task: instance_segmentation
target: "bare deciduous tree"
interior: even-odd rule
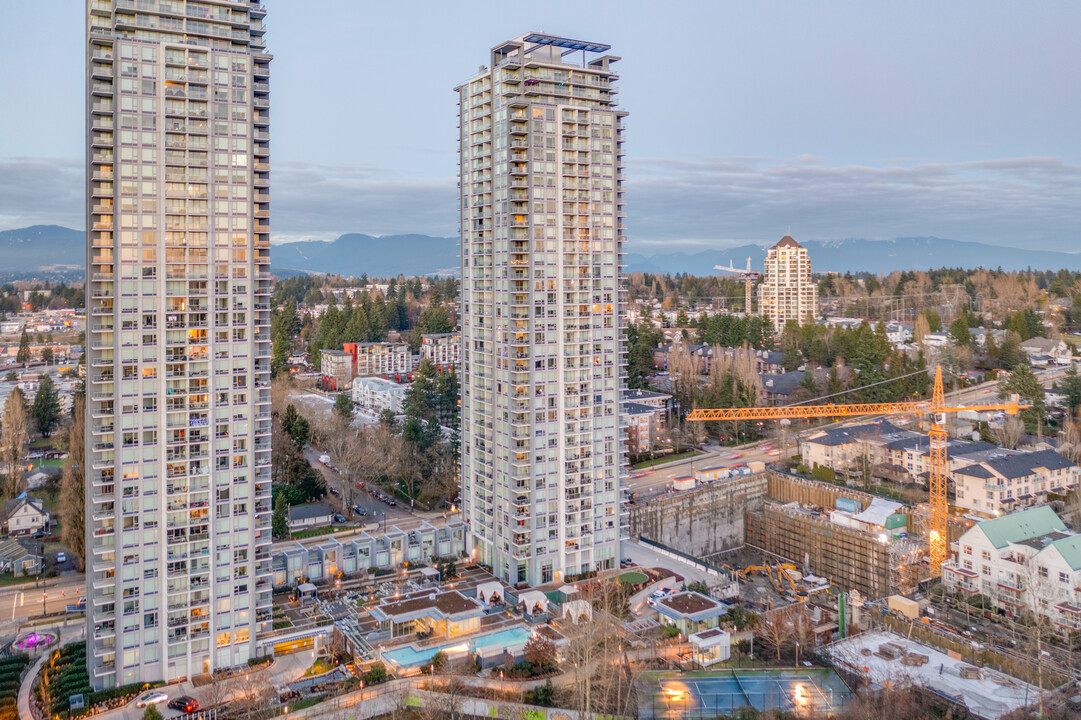
[[[84,439],[85,435],[84,401],[83,396],[76,394],[74,401],[73,420],[68,432],[68,455],[63,467],[60,484],[59,507],[62,524],[62,540],[81,568],[85,560],[85,484],[86,472]]]
[[[996,441],[1000,446],[1011,449],[1015,449],[1024,433],[1024,422],[1019,415],[1006,415],[1003,419],[999,427],[993,429],[992,433]]]
[[[26,461],[29,423],[25,399],[21,389],[15,387],[9,395],[5,405],[0,432],[0,466],[5,475],[1,493],[8,499],[16,497],[23,489],[23,475]]]

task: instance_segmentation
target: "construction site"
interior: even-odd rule
[[[752,591],[749,599],[774,603],[805,598],[809,594],[855,590],[870,599],[909,592],[930,575],[926,535],[926,507],[911,507],[850,488],[772,470],[701,486],[695,490],[630,507],[630,534],[688,553],[770,592]],[[951,540],[963,533],[963,524],[951,524]]]

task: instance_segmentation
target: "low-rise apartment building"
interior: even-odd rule
[[[343,391],[349,387],[353,377],[353,368],[352,357],[347,353],[341,350],[323,349],[320,353],[320,371],[325,389],[336,391]]]
[[[621,402],[632,402],[647,406],[667,412],[670,407],[672,396],[668,394],[639,389],[634,389],[628,388],[621,391]]]
[[[622,418],[627,428],[627,450],[630,455],[639,455],[652,451],[657,445],[661,437],[665,412],[654,407],[635,402],[625,401],[621,403]]]
[[[411,372],[415,366],[414,357],[405,343],[379,342],[375,343],[348,343],[344,345],[345,352],[353,357],[353,377],[376,376],[382,376],[386,377],[406,375]]]
[[[408,392],[408,388],[396,382],[379,377],[358,377],[353,380],[352,387],[352,399],[360,408],[378,413],[388,410],[397,415],[402,414],[404,410],[405,399]]]
[[[428,359],[441,369],[449,367],[457,367],[460,362],[460,335],[456,333],[442,333],[440,334],[430,334],[422,335],[422,340],[420,350],[421,357]]]
[[[953,470],[950,478],[954,480],[957,506],[981,515],[992,517],[1011,512],[1018,509],[1047,502],[1048,493],[1064,494],[1077,485],[1080,469],[1069,460],[1053,450],[1030,452],[1013,452],[1004,450],[985,459]]]
[[[865,455],[869,455],[871,464],[879,464],[884,460],[883,446],[888,443],[904,439],[916,438],[920,434],[899,427],[887,421],[881,421],[855,426],[831,428],[803,440],[800,449],[803,463],[810,468],[819,466],[841,471],[850,468]]]
[[[1081,631],[1081,535],[1071,532],[1050,507],[1042,506],[980,522],[965,532],[951,550],[951,558],[942,566],[942,579],[948,591],[982,595],[990,599],[999,610],[1013,617],[1027,612],[1045,617],[1065,634]]]

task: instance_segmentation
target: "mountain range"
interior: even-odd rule
[[[884,241],[856,239],[805,242],[815,271],[887,273],[899,269],[923,270],[941,267],[1023,269],[1067,269],[1081,272],[1081,253],[1012,248],[932,237],[913,237]],[[455,274],[459,271],[458,238],[412,234],[375,237],[351,232],[331,241],[290,242],[271,247],[272,272],[280,276],[302,273],[329,273],[358,276],[366,272],[369,276]],[[21,276],[80,275],[84,273],[85,233],[61,226],[43,225],[0,232],[0,279]],[[766,247],[751,244],[735,247],[688,252],[627,253],[625,261],[629,272],[713,274],[715,264],[743,269],[749,256],[753,270],[762,268]]]
[[[925,270],[944,267],[974,269],[979,268],[1011,270],[1036,269],[1057,269],[1081,270],[1081,253],[1023,249],[931,237],[910,237],[884,241],[856,239],[801,242],[808,250],[814,271],[889,273],[895,270]],[[733,266],[738,270],[746,267],[747,257],[751,258],[751,269],[761,270],[767,247],[749,244],[732,248],[704,250],[693,254],[678,252],[647,255],[631,252],[626,255],[627,271],[634,272],[711,274],[715,265]]]

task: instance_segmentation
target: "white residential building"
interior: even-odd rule
[[[358,377],[353,380],[352,387],[352,401],[363,409],[372,411],[378,414],[388,409],[396,415],[403,414],[408,387],[380,377]]]
[[[187,678],[245,664],[256,655],[256,636],[271,629],[271,481],[269,201],[269,55],[264,47],[263,0],[165,0],[150,2],[89,0],[86,4],[87,217],[86,492],[87,673],[93,689]]]
[[[423,335],[420,349],[422,358],[426,358],[441,368],[448,367],[456,367],[460,364],[461,338],[458,333],[443,333],[441,334],[429,334]]]
[[[531,32],[492,48],[488,65],[459,87],[462,359],[462,499],[476,559],[506,583],[536,585],[591,571],[618,568],[621,525],[620,483],[626,460],[618,399],[625,375],[620,288],[623,241],[623,111],[616,108],[614,61],[607,45]]]
[[[795,320],[801,324],[814,321],[817,316],[817,285],[811,276],[811,263],[807,250],[787,234],[777,243],[767,250],[764,266],[763,280],[758,289],[760,314],[769,318],[778,334],[782,331],[789,320]]]
[[[1044,615],[1062,631],[1075,633],[1081,630],[1081,536],[1070,531],[1049,506],[1041,506],[978,523],[960,537],[950,559],[942,566],[942,580],[950,591],[984,595],[992,600],[998,608],[1010,615],[1017,615],[1023,610]]]
[[[1047,502],[1048,493],[1064,494],[1076,486],[1081,469],[1069,460],[1055,451],[1017,452],[1004,450],[981,461],[953,469],[949,476],[955,483],[956,506],[990,518],[1022,508]]]

